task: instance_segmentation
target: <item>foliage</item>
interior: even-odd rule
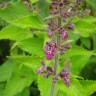
[[[0,8],[0,24],[3,19],[6,24],[0,31],[0,40],[10,40],[10,55],[6,57],[6,58],[5,62],[1,65],[0,66],[0,96],[29,96],[29,88],[33,82],[34,81],[35,81],[40,91],[40,96],[50,96],[51,85],[52,81],[52,77],[45,78],[42,76],[37,74],[37,71],[40,66],[40,62],[44,59],[45,60],[44,56],[43,47],[48,38],[46,35],[47,31],[47,23],[43,20],[46,20],[46,18],[49,18],[48,9],[49,2],[48,0],[43,2],[43,0],[29,0],[30,4],[28,3],[29,5],[24,4],[25,3],[21,0],[10,0],[9,5],[4,7],[5,8]],[[59,71],[63,68],[65,60],[65,57],[70,58],[71,64],[71,78],[70,76],[71,82],[71,86],[67,88],[65,85],[63,80],[58,80],[56,84],[54,96],[57,96],[57,94],[60,93],[58,96],[87,96],[91,95],[95,90],[96,92],[96,81],[90,80],[86,80],[81,76],[79,75],[82,70],[85,66],[91,60],[92,56],[96,56],[96,17],[94,16],[85,16],[81,18],[75,17],[72,21],[75,25],[75,29],[72,31],[68,32],[70,38],[69,43],[70,41],[73,47],[67,51],[66,50],[66,55],[60,57],[61,61],[59,67]],[[91,2],[90,0],[86,0],[88,5],[92,6],[92,9],[96,4]],[[53,61],[50,62],[46,60],[47,65],[53,66]],[[31,4],[31,9],[35,9],[34,10],[30,10],[29,6]],[[91,45],[90,37],[92,40],[93,45]],[[78,40],[80,40],[80,44],[78,44]],[[0,55],[2,51],[2,49],[1,48],[0,51]],[[35,10],[36,5],[38,8]],[[46,5],[43,6],[42,3]],[[95,3],[95,0],[91,0],[94,1]]]

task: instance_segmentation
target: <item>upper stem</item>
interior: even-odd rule
[[[56,55],[55,54],[55,59],[54,72],[54,77],[57,75],[59,62],[59,56],[58,51]],[[54,94],[55,86],[56,82],[54,82],[54,78],[53,77],[52,85],[51,89],[50,96],[54,96]],[[56,34],[56,40],[57,46],[60,46],[60,35],[58,31]],[[62,18],[58,17],[58,28],[62,27],[61,26],[61,19]],[[61,10],[60,8],[60,12],[61,14]]]

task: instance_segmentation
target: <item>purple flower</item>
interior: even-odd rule
[[[64,40],[66,40],[68,38],[68,34],[67,31],[65,31],[64,27],[60,27],[58,30],[59,33]]]
[[[49,77],[50,73],[48,72],[44,74],[44,77],[47,78]]]
[[[53,34],[54,33],[50,30],[48,30],[48,35],[50,38]]]
[[[56,52],[56,43],[50,42],[48,43],[46,43],[44,50],[45,55],[48,60],[49,60],[53,59]]]
[[[65,84],[66,84],[67,87],[71,86],[70,85],[70,79],[68,77],[64,77],[63,79]]]
[[[68,18],[68,16],[69,18],[71,13],[69,12],[65,12],[63,9],[61,13],[61,14],[64,19]]]
[[[68,0],[59,0],[58,2],[60,7],[61,7],[67,3],[68,3]]]
[[[70,49],[71,48],[71,44],[67,44],[65,45],[64,46],[65,49]]]
[[[51,3],[50,9],[50,13],[54,15],[54,14],[58,14],[59,13],[58,6],[58,2],[55,1]]]
[[[38,75],[39,74],[43,73],[46,69],[46,65],[45,64],[41,64],[43,65],[37,70]]]
[[[48,27],[50,30],[50,31],[54,32],[58,27],[57,21],[50,20],[48,23]]]
[[[64,49],[60,49],[60,54],[63,55],[65,51]]]
[[[70,81],[69,76],[69,72],[65,70],[62,70],[60,74],[60,76],[64,81],[64,82],[68,88],[70,85]]]
[[[68,34],[65,30],[62,34],[62,37],[65,41],[68,37]]]
[[[74,28],[74,24],[70,24],[69,23],[68,28],[73,30]]]

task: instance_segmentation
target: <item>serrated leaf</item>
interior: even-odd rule
[[[83,68],[84,68],[88,61],[90,56],[89,55],[87,56],[75,56],[71,58],[72,65],[71,68],[71,72],[74,74],[78,75],[82,69]]]
[[[38,68],[41,66],[40,62],[42,59],[36,56],[21,56],[17,55],[19,56],[13,56],[7,57],[13,59],[15,61],[25,65],[26,66],[32,69],[34,73],[36,73]]]
[[[30,0],[30,1],[32,4],[37,2],[39,0]]]
[[[10,23],[19,18],[23,18],[22,17],[30,14],[29,10],[27,8],[24,4],[19,2],[20,3],[13,3],[7,7],[5,8],[0,8],[0,17],[6,21]]]
[[[49,12],[48,14],[49,9],[49,5],[47,0],[39,0],[38,4],[37,4],[39,9],[39,13],[42,18],[48,17]],[[43,6],[42,7],[42,5],[43,5]]]
[[[5,95],[3,94],[5,86],[5,82],[0,82],[0,96],[1,96]]]
[[[42,76],[38,76],[38,82],[37,80],[39,91],[40,89],[40,96],[50,96],[50,92],[52,83],[52,78],[51,77],[47,78],[45,78]]]
[[[17,19],[13,22],[12,21],[13,24],[22,28],[30,28],[43,29],[46,27],[43,22],[42,22],[38,16],[34,15],[28,15],[26,16],[26,15],[21,18]]]
[[[68,56],[71,60],[72,66],[71,65],[71,70],[73,74],[78,74],[81,70],[87,63],[90,57],[93,53],[94,52],[90,51],[84,49],[80,47],[74,46],[74,47],[70,49],[67,51],[65,57],[66,55],[68,59]]]
[[[15,67],[16,62],[13,61],[13,60],[9,60],[7,61],[2,65],[0,67],[0,82],[7,81],[10,77],[13,71],[14,65]],[[9,68],[9,66],[10,66],[10,67]]]
[[[41,57],[42,56],[44,56],[43,50],[43,46],[44,40],[42,38],[34,37],[32,38],[26,39],[19,42],[17,42],[17,46],[23,50],[26,51],[31,54],[34,54]]]
[[[70,86],[68,87],[66,86],[63,80],[58,80],[56,85],[56,89],[57,87],[59,91],[59,95],[62,96],[84,96],[84,94],[82,92],[82,87],[79,82],[79,81],[75,79],[71,79]],[[58,91],[57,90],[57,92],[58,92]],[[56,94],[56,96],[57,96],[57,95]]]
[[[96,4],[96,0],[93,0],[89,1],[91,0],[86,0],[86,3],[89,8],[90,6],[94,14],[95,13],[96,15],[96,6],[95,8]]]
[[[91,48],[91,40],[88,38],[82,38],[80,39],[82,43],[81,42],[82,46],[83,46],[89,49]]]
[[[21,66],[19,64],[15,69],[13,73],[7,83],[4,91],[4,96],[12,96],[16,95],[16,94],[21,92],[24,88],[30,86],[32,82],[35,78],[35,76],[33,72],[30,68],[23,66],[19,67]]]
[[[77,46],[74,45],[73,48],[69,49],[66,53],[66,56],[70,57],[74,56],[78,56],[79,55],[83,56],[86,55],[84,56],[88,55],[92,55],[93,52],[91,51],[89,51],[81,47]]]
[[[0,39],[6,39],[18,41],[32,37],[32,34],[29,30],[20,28],[19,27],[8,25],[10,26],[8,26],[4,28],[0,31]]]
[[[30,96],[29,88],[25,88],[21,93],[19,93],[16,95],[14,96]]]
[[[96,92],[96,81],[90,80],[80,80],[81,86],[82,84],[83,89],[86,94],[86,96],[90,96],[92,93]]]
[[[95,28],[96,24],[96,18],[94,17],[85,17],[81,18],[75,18],[73,21],[75,25],[75,30],[73,31],[79,34],[83,37],[89,37],[92,33],[96,31],[96,26]]]

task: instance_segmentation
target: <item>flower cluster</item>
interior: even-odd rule
[[[54,74],[54,70],[53,67],[49,66],[48,67],[45,63],[44,65],[44,62],[40,63],[43,64],[41,66],[37,71],[38,74],[42,74],[45,78],[47,78],[51,75],[53,75],[53,77],[54,75],[53,81],[55,84],[56,82],[59,78],[63,79],[64,82],[67,87],[69,87],[70,83],[70,79],[68,78],[70,78],[70,74],[69,74],[68,70],[65,69],[65,68],[60,72],[55,75],[55,77]]]
[[[69,87],[70,85],[70,78],[69,80],[70,76],[69,78],[70,75],[68,71],[64,69],[60,72],[60,76],[64,81],[65,84],[67,84],[65,85]]]
[[[47,22],[48,26],[48,33],[49,41],[46,42],[44,48],[44,52],[46,60],[55,60],[55,64],[56,62],[56,61],[58,62],[60,60],[59,55],[64,55],[67,49],[71,48],[71,44],[67,42],[69,38],[69,30],[74,30],[75,26],[69,19],[72,15],[73,17],[73,13],[72,13],[74,9],[71,5],[70,4],[70,0],[52,0],[52,1],[49,7],[50,15],[51,15]],[[37,73],[42,74],[43,74],[44,77],[50,77],[48,76],[53,75],[53,81],[55,82],[61,77],[66,85],[67,86],[69,87],[70,83],[70,77],[69,70],[68,72],[64,66],[64,69],[59,72],[56,72],[55,66],[58,66],[54,64],[54,66],[52,67],[46,66],[45,64],[41,64],[43,65],[38,69]],[[76,0],[75,3],[77,4],[78,2],[78,5],[80,0]],[[72,7],[70,8],[69,8],[70,6]],[[58,59],[59,60],[57,60],[55,59]],[[57,57],[58,57],[58,58],[55,58]],[[60,65],[60,62],[59,63]]]
[[[54,73],[54,69],[52,67],[48,66],[45,65],[44,62],[41,62],[42,65],[41,66],[37,71],[38,74],[43,74],[43,76],[47,78]]]
[[[46,58],[49,60],[53,59],[53,58],[55,55],[57,47],[56,48],[56,43],[54,42],[47,42],[45,46],[44,51]]]

